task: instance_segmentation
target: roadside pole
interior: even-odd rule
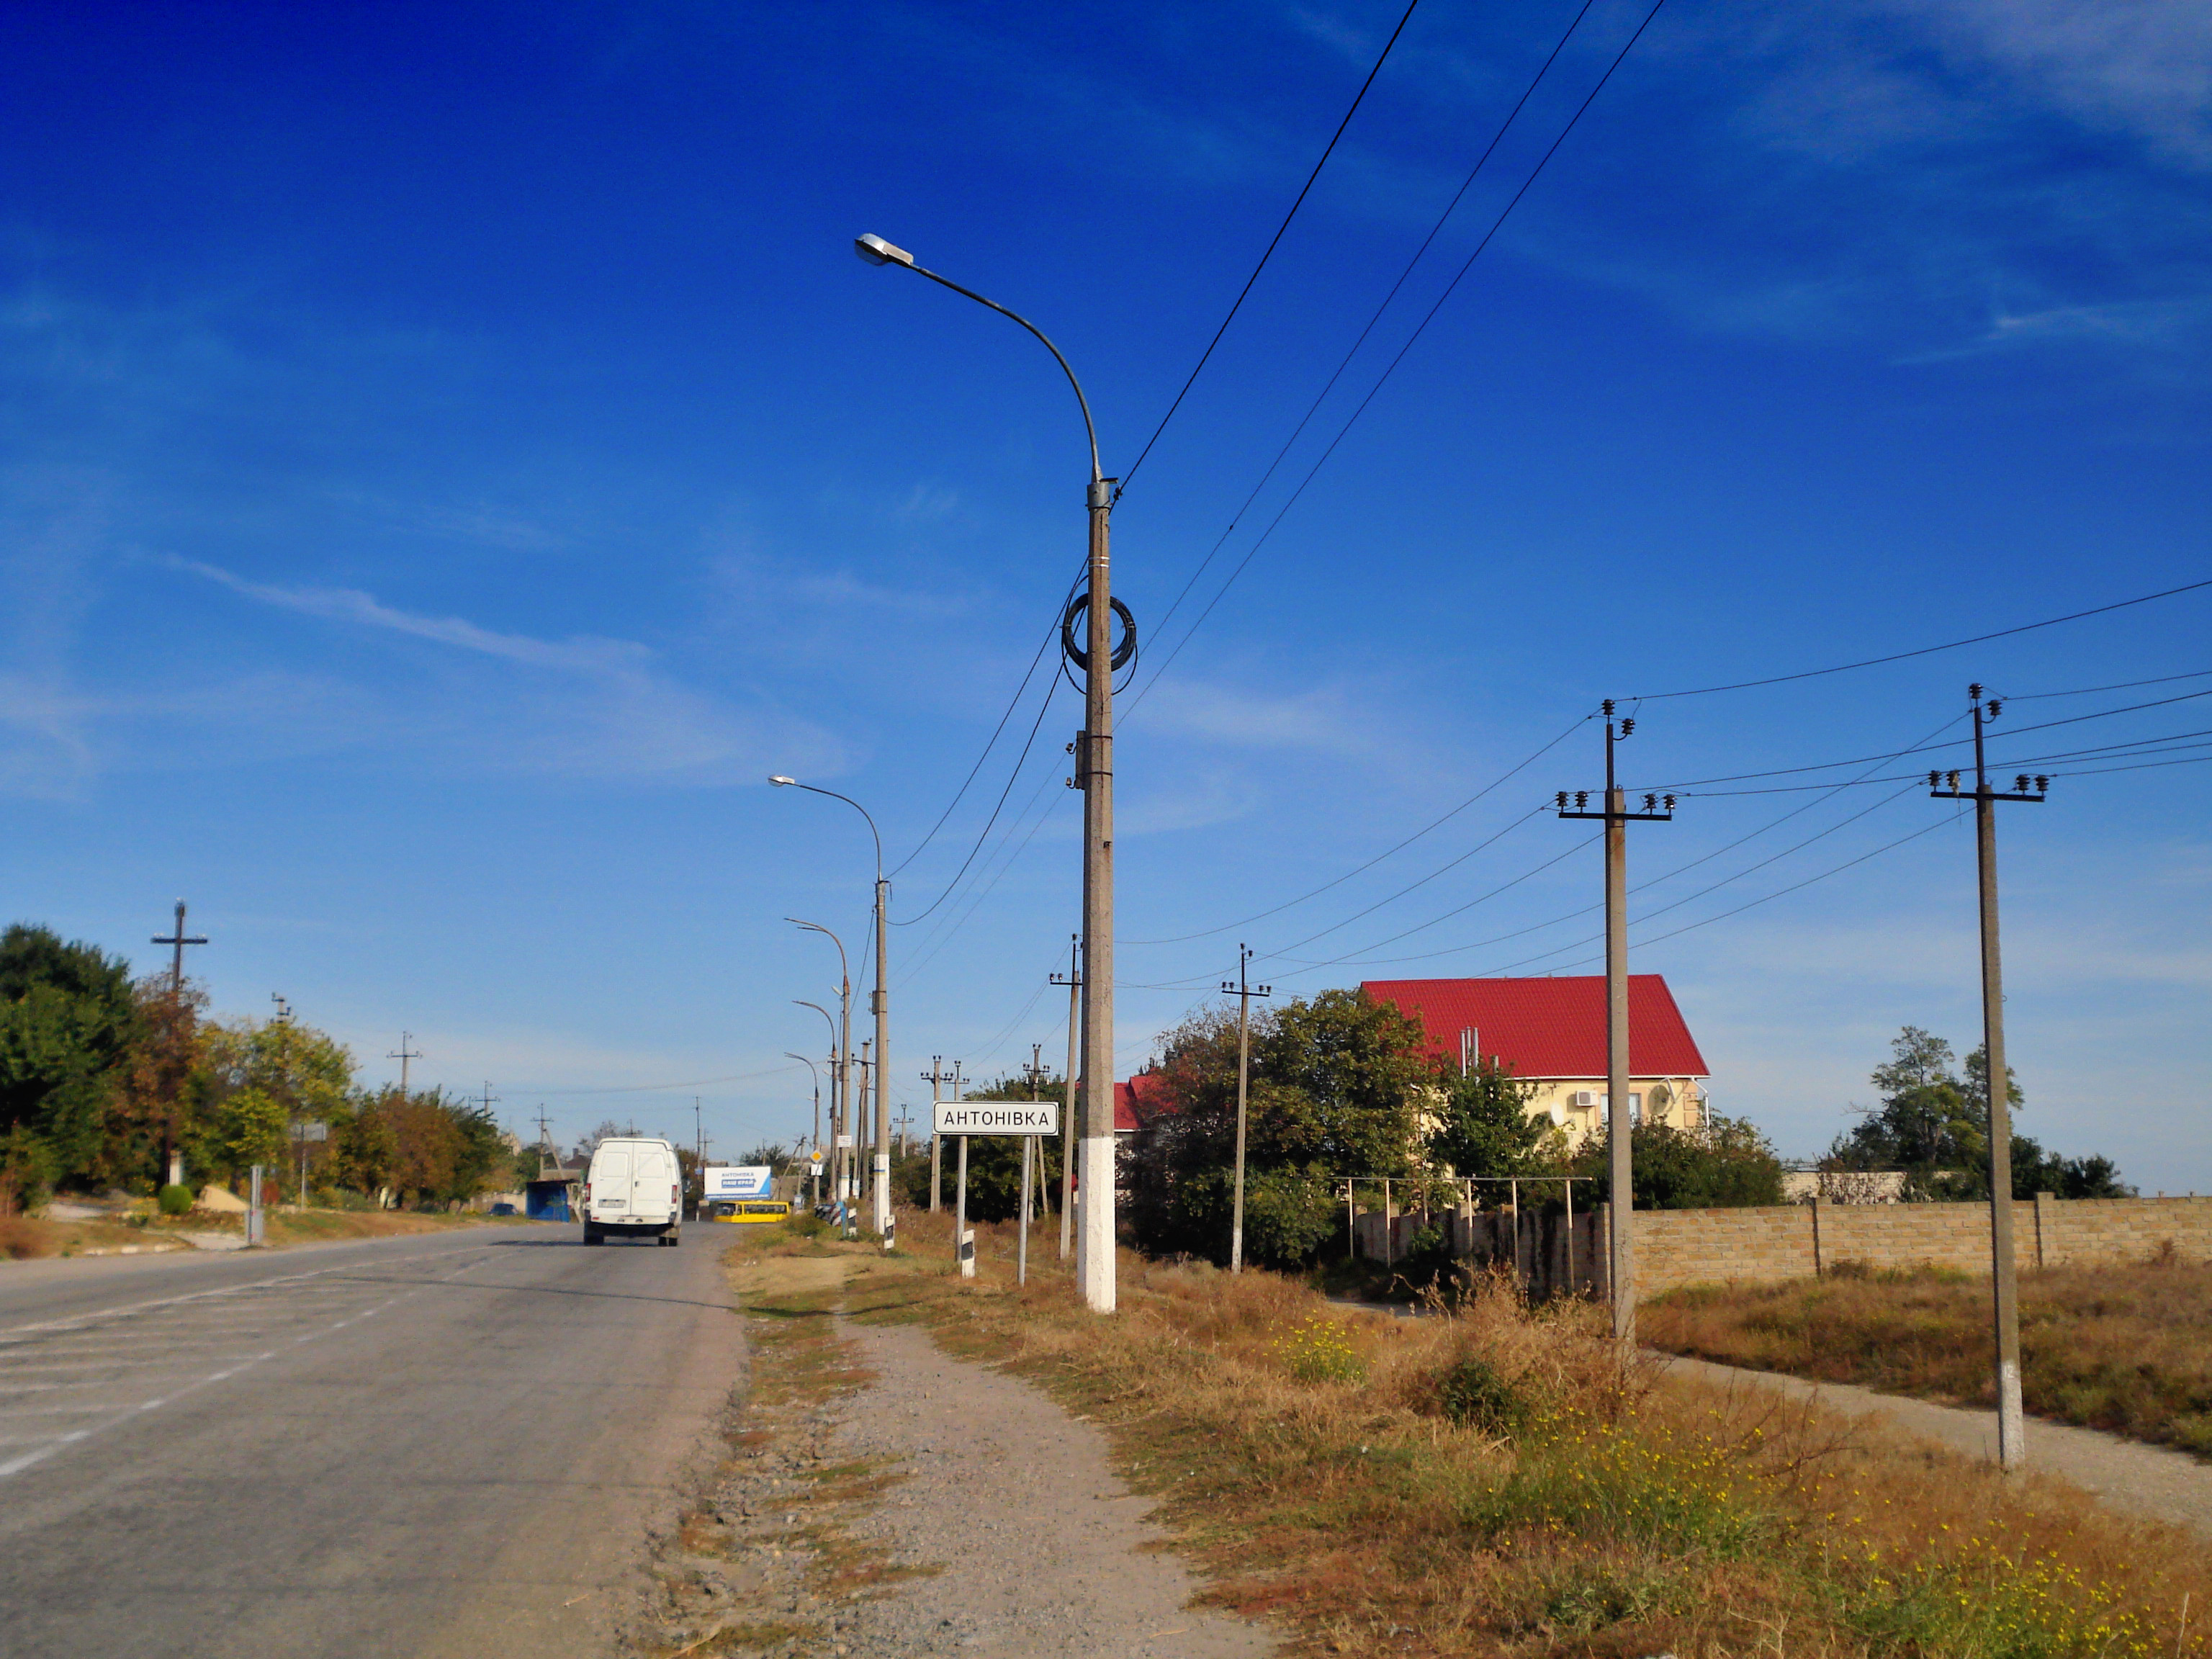
[[[1222,991],[1237,995],[1239,1004],[1237,1093],[1231,1273],[1241,1273],[1243,1258],[1243,1233],[1249,1071],[1249,1009],[1250,998],[1271,996],[1271,987],[1249,985],[1247,970],[1253,951],[1240,942],[1239,977],[1236,982],[1222,981]]]
[[[246,1218],[246,1243],[250,1248],[263,1243],[264,1229],[263,1197],[263,1166],[258,1163],[250,1167],[248,1207]]]
[[[958,1136],[957,1193],[954,1237],[956,1256],[961,1278],[973,1279],[975,1275],[974,1242],[967,1224],[967,1184],[969,1136]],[[960,1062],[956,1061],[953,1079],[953,1100],[957,1103],[960,1097],[962,1084]]]
[[[1052,975],[1051,983],[1066,983],[1069,992],[1067,1060],[1064,1082],[1064,1109],[1060,1136],[1063,1160],[1059,1247],[1060,1260],[1066,1261],[1071,1253],[1075,1198],[1077,1082],[1079,1064],[1081,977],[1081,952],[1080,934],[1072,935],[1071,967],[1067,975]]]
[[[942,1055],[933,1055],[932,1069],[921,1076],[933,1085],[932,1106],[931,1165],[928,1210],[933,1215],[941,1211],[941,1149],[943,1138],[935,1130],[936,1107],[942,1102],[942,1086],[949,1075],[943,1071]]]
[[[1607,994],[1607,1128],[1609,1157],[1610,1279],[1613,1338],[1623,1364],[1633,1358],[1636,1346],[1636,1308],[1633,1274],[1632,1205],[1632,1127],[1628,1088],[1632,1071],[1628,995],[1626,900],[1626,824],[1630,822],[1671,822],[1675,799],[1644,795],[1644,811],[1631,813],[1616,780],[1614,745],[1634,732],[1633,717],[1614,720],[1615,700],[1604,700],[1606,780],[1601,811],[1587,811],[1588,790],[1575,793],[1575,810],[1569,810],[1567,792],[1557,792],[1557,815],[1563,819],[1596,819],[1604,822],[1605,887]]]
[[[1960,774],[1929,772],[1930,798],[1974,800],[1976,810],[1979,921],[1986,1091],[1988,1098],[1994,1325],[2000,1466],[2008,1474],[2025,1467],[2024,1405],[2021,1388],[2009,1124],[2009,1074],[2005,1058],[1994,804],[1998,801],[2042,802],[2047,797],[2048,776],[2018,775],[2015,793],[1993,791],[1985,773],[1984,720],[2001,714],[2002,699],[1982,700],[1983,685],[1971,685],[1976,782],[1971,795],[1959,789]]]

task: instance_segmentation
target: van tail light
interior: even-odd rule
[[[672,1195],[671,1201],[672,1206],[680,1203],[680,1184],[672,1184]]]
[[[582,1202],[586,1205],[590,1204],[592,1191],[591,1183],[587,1182],[582,1184]]]

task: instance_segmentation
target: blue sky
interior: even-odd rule
[[[577,1133],[608,1115],[687,1133],[695,1093],[721,1148],[803,1126],[805,1073],[835,954],[781,919],[812,917],[862,948],[870,866],[865,827],[842,805],[763,785],[787,771],[868,802],[896,864],[893,1066],[905,1099],[933,1053],[987,1073],[1065,1042],[1054,970],[1076,921],[1077,811],[1060,779],[1079,702],[1035,678],[969,791],[917,854],[1019,685],[1083,548],[1081,429],[1050,361],[1013,325],[903,272],[864,268],[849,240],[873,230],[1037,320],[1085,377],[1110,473],[1127,471],[1264,246],[1403,7],[1308,5],[10,6],[0,24],[0,787],[9,910],[151,963],[173,897],[188,896],[218,1007],[258,1013],[277,991],[382,1075],[404,1029],[425,1054],[416,1073]],[[1215,608],[1205,609],[1644,15],[1598,0],[1307,433],[1178,606],[1183,590],[1575,12],[1424,1],[1271,264],[1115,515],[1116,581],[1146,635],[1120,744],[1121,1050],[1131,1067],[1250,942],[1284,990],[1430,973],[1589,971],[1597,856],[1535,806],[1601,775],[1589,726],[1424,837],[1308,901],[1565,733],[1596,704],[1904,652],[2210,578],[2212,19],[2200,8],[2041,0],[1853,0],[1825,9],[1669,0],[1492,244]],[[1714,1097],[1800,1154],[1825,1146],[1903,1023],[1977,1041],[1972,833],[1894,784],[1820,795],[1698,793],[1631,849],[1638,893],[1635,968],[1667,974],[1714,1067]],[[2110,1151],[2145,1190],[2212,1190],[2207,775],[2187,764],[2071,777],[2002,823],[2011,1046],[2033,1133],[2064,1152]],[[1893,753],[1960,716],[1970,678],[2022,698],[2212,669],[2212,589],[1954,652],[1765,689],[1641,703],[1627,781],[1652,786]],[[2210,696],[2003,740],[1999,760],[2212,728]],[[2019,726],[2212,688],[2212,678],[2009,705]],[[943,895],[1004,788],[1006,804],[966,878]]]

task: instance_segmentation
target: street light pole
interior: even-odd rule
[[[799,1006],[807,1006],[823,1014],[829,1029],[830,1048],[828,1060],[830,1070],[830,1147],[827,1163],[831,1190],[837,1191],[836,1173],[838,1167],[836,1142],[840,1133],[840,1081],[844,1070],[836,1022],[821,1005],[793,999]],[[817,1156],[823,1151],[818,1132],[814,1147]]]
[[[780,775],[769,779],[775,787],[795,787],[845,802],[860,812],[870,828],[876,856],[876,875],[873,890],[873,921],[875,939],[875,980],[871,1000],[875,1024],[872,1182],[872,1223],[887,1252],[894,1247],[895,1223],[890,1193],[890,1123],[888,1094],[890,1067],[887,994],[887,909],[890,885],[884,871],[880,836],[872,815],[849,797]]]
[[[837,1069],[841,1109],[836,1115],[835,1133],[839,1140],[851,1133],[851,1106],[850,987],[842,942],[829,929],[817,923],[786,917],[793,924],[830,938],[839,951],[841,965],[841,1013],[838,1036],[839,1060]],[[842,1204],[848,1202],[852,1183],[851,1164],[843,1158],[844,1149],[840,1146],[833,1169],[833,1185]]]
[[[799,1060],[808,1066],[813,1084],[813,1119],[811,1146],[818,1155],[821,1141],[821,1095],[818,1073],[811,1058],[793,1051],[785,1051],[786,1056]]]
[[[1112,726],[1113,674],[1134,652],[1133,625],[1117,658],[1112,637],[1109,526],[1114,481],[1102,475],[1094,422],[1079,382],[1062,354],[1042,331],[1016,312],[916,264],[911,254],[871,234],[855,239],[857,255],[872,265],[898,264],[1010,319],[1043,344],[1061,368],[1079,400],[1089,447],[1087,592],[1072,604],[1061,624],[1068,653],[1085,674],[1085,723],[1077,757],[1077,782],[1085,791],[1083,910],[1083,1065],[1085,1109],[1080,1146],[1081,1210],[1077,1271],[1085,1304],[1097,1313],[1115,1311],[1115,1175],[1113,989],[1113,794]],[[1086,646],[1073,649],[1072,631],[1078,609],[1087,611]]]

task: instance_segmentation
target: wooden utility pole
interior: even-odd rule
[[[1064,1079],[1064,1104],[1061,1135],[1063,1169],[1059,1248],[1060,1260],[1066,1261],[1071,1252],[1075,1193],[1077,1084],[1080,1049],[1081,948],[1079,934],[1071,936],[1071,967],[1067,975],[1051,975],[1050,983],[1066,985],[1069,991],[1066,1072]]]
[[[1249,984],[1247,969],[1254,951],[1241,942],[1238,980],[1221,982],[1224,993],[1237,995],[1239,1005],[1238,1033],[1239,1041],[1233,1209],[1231,1257],[1231,1273],[1241,1273],[1243,1257],[1243,1231],[1249,1079],[1249,1009],[1250,998],[1272,996],[1271,987]]]
[[[1986,1091],[1988,1098],[1994,1325],[2000,1466],[2007,1472],[2016,1472],[2025,1466],[2024,1410],[2021,1376],[2009,1125],[2009,1073],[2005,1058],[1994,804],[1999,801],[2041,803],[2047,798],[2048,775],[2019,775],[2013,793],[1993,791],[1987,776],[1984,725],[2001,714],[2002,699],[1983,699],[1983,685],[1969,686],[1973,726],[1975,784],[1971,793],[1960,789],[1960,773],[1929,772],[1930,798],[1974,800],[1976,811],[1981,966]]]
[[[1556,795],[1558,816],[1565,819],[1594,819],[1604,822],[1607,1012],[1607,1127],[1609,1155],[1610,1280],[1613,1335],[1623,1363],[1633,1358],[1636,1346],[1632,1234],[1632,1123],[1628,1087],[1632,1073],[1627,981],[1626,894],[1626,824],[1631,822],[1671,822],[1675,797],[1644,796],[1644,811],[1630,812],[1616,780],[1614,746],[1634,732],[1633,717],[1614,721],[1615,700],[1604,700],[1606,780],[1602,811],[1587,811],[1589,791],[1576,792],[1572,810],[1564,790]]]

